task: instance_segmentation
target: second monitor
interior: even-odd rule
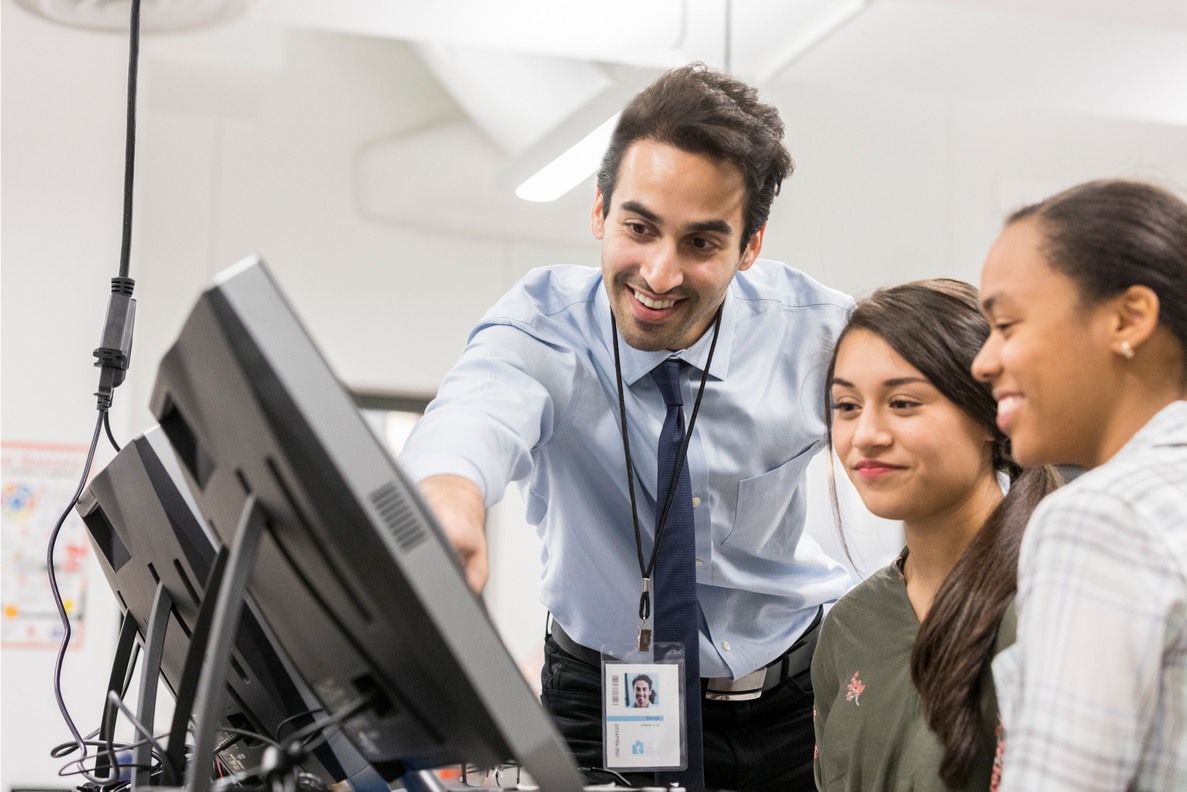
[[[261,261],[252,257],[226,272],[202,295],[160,368],[151,406],[189,477],[197,504],[223,542],[233,547],[241,530],[259,531],[259,544],[247,584],[247,595],[328,712],[361,707],[340,726],[368,761],[413,771],[467,762],[488,766],[516,759],[545,791],[572,792],[582,789],[583,780],[568,749],[504,647],[477,598],[467,586],[452,549],[416,490],[364,421]]]

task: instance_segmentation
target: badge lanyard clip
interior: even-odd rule
[[[642,580],[642,591],[639,612],[641,621],[638,636],[638,650],[641,654],[651,651],[652,630],[649,623],[650,611],[650,578],[645,576]]]

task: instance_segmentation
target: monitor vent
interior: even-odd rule
[[[416,518],[416,513],[408,499],[404,497],[394,483],[389,482],[372,493],[371,500],[389,531],[403,552],[409,552],[425,539],[425,532]]]

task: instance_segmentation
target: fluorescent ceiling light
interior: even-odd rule
[[[620,112],[614,115],[517,187],[514,193],[521,199],[536,202],[549,202],[559,198],[595,172],[606,149],[619,118]]]

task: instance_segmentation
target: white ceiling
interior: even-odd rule
[[[467,233],[518,233],[536,237],[547,228],[568,239],[589,200],[588,190],[575,191],[552,205],[533,205],[506,198],[516,184],[602,121],[661,69],[697,59],[727,69],[765,88],[778,84],[821,84],[973,102],[987,102],[1187,126],[1187,0],[673,0],[602,0],[597,4],[541,0],[437,0],[430,2],[387,0],[271,0],[256,7],[255,15],[291,27],[410,41],[466,116],[461,120],[372,144],[359,158],[358,188],[362,208],[370,215],[432,228],[459,222]],[[398,175],[425,187],[414,191],[394,189]],[[439,207],[460,205],[460,210],[442,213]],[[441,175],[463,173],[457,182]]]
[[[458,106],[457,117],[426,128],[398,131],[358,152],[355,178],[360,209],[369,216],[440,230],[539,236],[542,229],[558,229],[557,238],[571,239],[576,207],[589,205],[588,189],[548,205],[528,204],[510,196],[516,184],[606,118],[661,69],[698,59],[729,70],[767,90],[780,85],[821,85],[960,101],[1038,108],[1187,127],[1187,0],[601,0],[597,3],[543,0],[257,0],[245,12],[256,27],[354,35],[402,42],[423,59],[431,86]],[[144,0],[146,16],[192,3],[240,8],[245,0]],[[93,7],[96,0],[18,0],[24,4]],[[226,85],[227,96],[244,93],[243,84]],[[412,181],[418,190],[398,188]]]
[[[431,3],[390,0],[270,0],[257,7],[257,15],[291,26],[359,34],[510,54],[502,65],[487,63],[487,68],[512,69],[517,55],[529,62],[593,61],[600,66],[660,68],[700,59],[762,84],[773,80],[851,83],[910,91],[931,91],[964,97],[1020,100],[1082,111],[1187,125],[1187,1],[1178,0],[731,0],[604,0],[595,4],[542,0],[436,0]],[[819,42],[805,52],[805,38]]]

